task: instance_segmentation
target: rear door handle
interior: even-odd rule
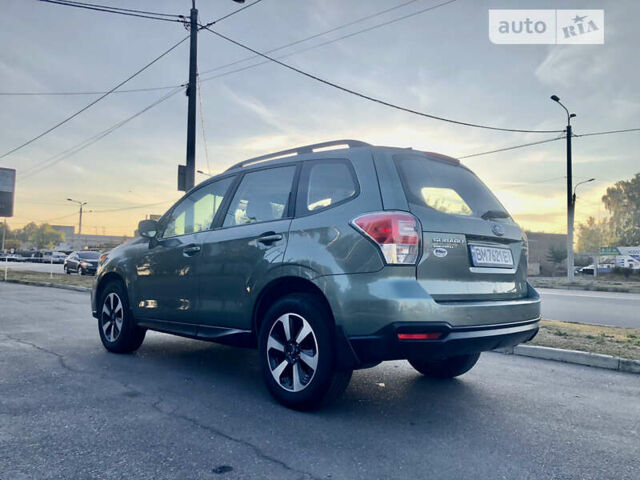
[[[281,234],[276,234],[273,232],[268,232],[258,237],[257,241],[266,245],[273,243],[282,239],[283,238]]]
[[[183,255],[188,257],[196,254],[201,251],[201,247],[195,244],[191,244],[184,247],[183,248]]]

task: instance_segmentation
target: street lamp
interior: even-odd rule
[[[87,202],[82,202],[68,198],[66,200],[79,205],[79,226],[78,235],[81,235],[82,223],[83,206],[87,204]]]
[[[202,170],[197,170],[197,173],[210,177],[213,175],[207,172],[205,172]]]
[[[577,183],[574,188],[572,198],[572,202],[575,209],[576,197],[576,193],[577,187],[583,184],[591,182],[597,180],[594,178],[590,178],[590,179]]]
[[[567,115],[566,137],[567,141],[567,192],[567,275],[568,279],[573,279],[574,275],[573,229],[574,225],[574,205],[572,191],[572,161],[571,138],[572,136],[571,119],[577,115],[571,112],[560,102],[560,98],[556,95],[552,95],[550,98],[561,106],[565,111]]]

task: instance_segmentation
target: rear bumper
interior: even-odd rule
[[[317,278],[316,283],[324,292],[333,312],[336,327],[337,365],[346,368],[363,368],[386,360],[405,359],[413,357],[438,358],[492,350],[496,348],[513,346],[531,340],[538,332],[540,315],[540,297],[533,287],[528,283],[525,297],[509,299],[462,301],[436,301],[415,278],[412,270],[386,266],[385,271],[368,274],[338,275]],[[398,338],[398,333],[441,333],[436,340],[407,340]]]
[[[332,310],[336,325],[341,327],[348,338],[377,335],[391,324],[445,324],[455,329],[466,327],[476,328],[536,321],[540,318],[540,296],[529,283],[526,287],[526,295],[522,298],[463,301],[436,301],[415,277],[415,271],[408,268],[387,266],[383,271],[368,274],[336,275],[316,278],[315,282],[324,293]]]
[[[453,327],[446,323],[430,322],[394,322],[372,335],[345,337],[338,339],[339,351],[339,363],[346,368],[362,368],[382,361],[415,358],[441,358],[458,355],[474,353],[512,346],[531,340],[537,333],[539,328],[539,320],[507,324],[489,325],[474,327]],[[440,334],[439,338],[431,340],[400,340],[397,334],[421,334],[430,333]]]

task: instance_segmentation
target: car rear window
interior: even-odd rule
[[[407,199],[410,205],[425,207],[435,213],[474,217],[481,217],[489,212],[507,212],[491,192],[474,174],[467,169],[438,160],[430,159],[422,155],[408,154],[402,154],[393,156],[402,181]],[[510,217],[498,219],[502,221],[512,222]]]

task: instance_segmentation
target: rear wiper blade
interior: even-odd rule
[[[492,218],[509,218],[509,214],[507,212],[499,210],[489,210],[487,211],[481,215],[481,218],[486,220]]]

